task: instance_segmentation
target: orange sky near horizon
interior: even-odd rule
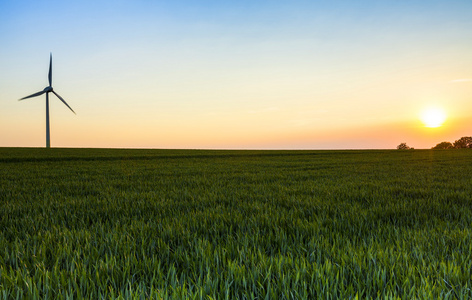
[[[164,121],[159,125],[153,124],[152,128],[160,128],[161,130],[144,131],[145,124],[126,126],[129,132],[115,132],[113,125],[96,127],[73,127],[63,128],[59,126],[54,126],[52,142],[54,146],[55,139],[61,141],[61,147],[87,147],[91,144],[100,148],[143,148],[186,149],[394,149],[400,142],[405,142],[410,146],[419,149],[430,148],[443,141],[453,142],[463,136],[471,136],[472,126],[468,118],[459,119],[449,118],[442,127],[434,128],[428,128],[418,120],[370,125],[354,126],[348,129],[340,125],[336,128],[308,128],[296,131],[280,128],[269,128],[261,126],[254,130],[250,130],[249,126],[243,126],[236,128],[230,121],[223,123],[219,130],[212,130],[212,123],[205,124],[201,122],[192,127],[186,124],[179,127],[166,127]],[[37,143],[40,148],[44,142],[44,127],[35,127],[35,140],[27,143]],[[22,136],[11,136],[18,146],[33,147],[37,145],[22,144],[23,140]],[[77,140],[85,141],[81,145]],[[127,136],[125,141],[120,136]],[[57,125],[58,121],[51,124]]]

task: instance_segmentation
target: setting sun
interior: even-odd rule
[[[446,119],[446,115],[444,111],[442,109],[438,108],[429,108],[424,110],[421,114],[421,120],[424,124],[427,127],[434,128],[439,127],[444,123]]]

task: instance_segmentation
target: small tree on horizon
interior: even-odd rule
[[[450,149],[454,148],[453,144],[449,142],[445,141],[446,142],[442,142],[431,148],[436,150],[439,149]]]
[[[461,137],[460,139],[455,141],[453,145],[455,149],[456,148],[472,148],[472,137]]]
[[[408,150],[413,148],[409,147],[406,143],[402,143],[397,146],[397,150]]]

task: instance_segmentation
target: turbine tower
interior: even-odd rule
[[[50,55],[49,73],[48,76],[49,86],[47,86],[44,90],[25,97],[24,97],[18,100],[20,101],[29,98],[30,98],[42,95],[42,94],[46,93],[46,148],[50,148],[50,135],[49,114],[49,93],[51,92],[59,98],[71,111],[75,114],[75,113],[72,108],[68,105],[64,99],[53,90],[52,85],[52,52]]]

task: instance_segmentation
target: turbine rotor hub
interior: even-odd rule
[[[47,87],[43,89],[45,90],[42,91],[47,92],[52,92],[53,90],[54,89],[50,86]]]

